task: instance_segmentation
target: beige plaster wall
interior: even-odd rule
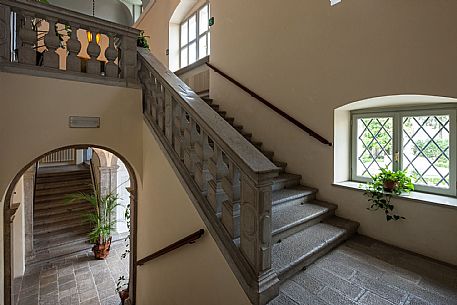
[[[197,305],[205,304],[234,305],[250,304],[245,294],[210,234],[206,232],[202,239],[191,245],[187,245],[177,250],[139,267],[138,272],[137,304],[142,305],[154,304],[167,305],[176,305],[180,304]],[[138,212],[138,258],[140,259],[202,228],[206,229],[204,224],[163,153],[145,123],[143,129],[143,162],[144,166],[143,189],[139,196],[140,205]]]
[[[140,178],[142,174],[142,129],[141,94],[140,90],[93,84],[4,73],[0,73],[0,102],[1,106],[0,117],[0,142],[2,148],[0,154],[0,192],[2,200],[0,212],[0,227],[3,228],[3,209],[4,195],[11,181],[20,170],[37,157],[49,151],[63,146],[77,144],[94,144],[111,148],[126,158],[135,169]],[[68,127],[69,115],[96,116],[101,118],[101,129],[73,129]],[[3,274],[3,242],[0,242],[1,259],[0,274]],[[0,276],[0,296],[3,300],[3,276]],[[1,233],[0,239],[4,239]]]
[[[146,36],[149,36],[148,40],[151,52],[163,63],[168,66],[168,57],[165,53],[169,46],[168,42],[169,30],[169,21],[175,9],[180,2],[180,0],[155,0],[150,9],[145,17],[141,17],[134,26],[139,29],[144,30]]]
[[[424,0],[419,4],[413,0],[398,1],[394,0],[345,0],[333,7],[325,0],[292,0],[288,2],[256,0],[211,0],[211,15],[215,17],[215,24],[211,29],[211,63],[270,101],[332,142],[334,135],[334,109],[351,103],[373,97],[404,94],[457,97],[456,77],[457,65],[457,22],[455,18],[457,2],[448,0]],[[339,204],[337,215],[361,222],[360,232],[383,241],[457,265],[457,241],[454,237],[457,233],[457,210],[413,201],[397,200],[398,212],[409,219],[395,223],[386,223],[382,214],[366,211],[367,202],[360,192],[331,186],[334,180],[334,149],[316,141],[214,73],[210,77],[211,97],[229,113],[236,114],[236,122],[244,125],[266,148],[274,151],[277,158],[289,164],[288,170],[303,175],[303,183],[319,189],[318,198]],[[154,7],[139,26],[156,34],[151,48],[158,53],[168,45],[166,31],[174,0],[166,4],[162,3],[154,13]],[[339,151],[335,160],[343,160],[348,153]]]

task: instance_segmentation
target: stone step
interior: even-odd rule
[[[210,105],[214,103],[213,102],[214,100],[210,98],[206,97],[202,97],[202,101],[203,100],[208,104]]]
[[[75,217],[69,220],[57,220],[54,222],[42,225],[34,225],[34,237],[38,239],[46,238],[50,235],[68,232],[75,228],[75,227],[84,226],[90,229],[90,225],[87,219],[86,219],[81,215],[77,215],[80,217]]]
[[[305,229],[319,223],[329,217],[334,215],[337,206],[333,204],[317,201],[297,203],[296,201],[292,201],[295,203],[291,204],[287,203],[274,206],[272,212],[272,242],[276,243],[278,241],[284,239]]]
[[[40,220],[44,218],[46,219],[56,217],[60,217],[64,215],[69,214],[85,212],[91,211],[93,209],[91,205],[89,204],[78,204],[72,205],[74,204],[70,204],[56,208],[46,209],[42,209],[34,210],[34,221],[36,221]]]
[[[357,223],[347,220],[339,218],[334,216],[322,223],[317,224],[305,229],[290,236],[273,245],[272,250],[272,266],[278,275],[280,282],[282,282],[312,263],[346,240],[355,233],[358,227]]]
[[[36,191],[41,190],[70,187],[77,186],[87,186],[87,185],[92,183],[92,181],[89,177],[88,179],[75,180],[55,182],[51,183],[37,183],[36,186]]]
[[[235,119],[232,117],[225,117],[224,120],[229,123],[229,124],[233,126]]]
[[[235,123],[233,123],[232,127],[233,125],[233,129],[234,128],[239,132],[241,133],[243,129],[243,126]]]
[[[62,193],[58,194],[41,195],[36,197],[35,198],[35,204],[49,203],[50,202],[56,201],[63,202],[66,200],[67,196],[68,195],[82,191],[83,190],[78,190],[80,191],[63,191]],[[91,191],[89,188],[86,192],[88,192],[87,193]]]
[[[316,196],[317,190],[313,188],[307,187],[301,185],[285,188],[272,192],[272,206],[286,205],[290,205],[301,204],[305,202],[309,202],[315,200]]]
[[[274,152],[272,151],[265,150],[261,150],[261,151],[268,159],[272,160],[274,156]]]
[[[80,225],[62,230],[54,232],[53,234],[42,235],[38,236],[34,236],[34,249],[44,249],[47,247],[66,244],[72,243],[73,241],[77,241],[83,239],[88,240],[88,234],[91,230],[90,225],[81,225]]]
[[[210,106],[213,110],[218,111],[220,107],[219,105],[215,104],[210,104]]]
[[[37,173],[37,177],[41,178],[52,177],[63,177],[75,175],[84,174],[90,173],[90,169],[89,166],[80,165],[82,166],[65,167],[67,166],[52,168],[42,168],[38,169]]]
[[[88,183],[84,185],[77,185],[65,187],[60,187],[51,188],[36,190],[35,193],[35,198],[39,199],[39,198],[50,195],[65,194],[71,194],[80,192],[84,192],[84,193],[93,191],[91,182],[89,180]]]
[[[40,256],[40,254],[47,254],[64,251],[66,253],[70,253],[80,251],[85,249],[89,249],[92,245],[90,243],[87,231],[79,235],[74,235],[70,236],[70,235],[51,241],[48,243],[34,244],[34,251],[36,256]],[[44,259],[44,255],[41,255]]]
[[[291,187],[300,185],[301,176],[299,175],[288,173],[279,173],[279,175],[273,179],[273,183],[272,188],[273,192],[280,190],[284,188],[289,188]]]
[[[86,179],[91,179],[90,171],[89,173],[84,172],[86,173],[81,173],[69,175],[64,177],[60,176],[47,176],[45,177],[37,175],[36,182],[37,184],[46,183],[51,183],[65,181],[79,180]]]
[[[248,133],[243,131],[242,133],[241,131],[242,136],[248,140],[249,141],[250,141],[252,137],[252,133]]]
[[[261,151],[261,148],[263,144],[262,142],[258,141],[251,140],[250,142],[258,149]]]
[[[39,249],[36,252],[34,257],[26,262],[28,266],[40,264],[44,264],[48,265],[54,262],[60,258],[66,257],[72,255],[89,251],[93,246],[86,237],[81,239],[72,241],[72,242],[56,245],[49,248]]]
[[[71,209],[61,210],[60,213],[53,213],[51,214],[41,211],[41,213],[35,213],[33,223],[34,228],[38,228],[41,226],[51,226],[61,222],[68,222],[77,219],[81,221],[87,213],[91,212],[95,209],[88,203],[88,204],[77,209]]]
[[[59,200],[51,201],[47,202],[43,202],[34,204],[34,213],[36,213],[40,211],[46,212],[52,210],[63,210],[72,209],[85,203],[87,201],[77,201],[70,203],[67,202],[67,199],[63,198]]]
[[[285,172],[286,171],[287,163],[285,162],[273,160],[273,163],[278,167],[279,167],[281,172]]]
[[[225,117],[227,113],[226,111],[222,111],[218,110],[217,112],[221,117],[225,118]]]

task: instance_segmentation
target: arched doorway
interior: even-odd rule
[[[30,174],[30,168],[46,157],[61,151],[72,149],[79,150],[83,150],[88,148],[95,149],[105,152],[111,156],[109,165],[104,159],[104,165],[119,166],[116,164],[122,164],[125,169],[124,176],[128,175],[130,184],[128,188],[129,206],[130,221],[129,246],[128,272],[129,286],[130,298],[134,305],[134,301],[136,282],[136,270],[135,266],[136,258],[136,221],[138,182],[134,169],[127,159],[110,148],[91,144],[79,144],[60,147],[39,156],[27,164],[19,171],[11,182],[5,194],[4,209],[4,305],[14,304],[13,285],[12,281],[13,277],[13,257],[14,253],[13,240],[13,220],[15,216],[17,208],[14,204],[13,197],[17,183],[19,182],[24,175]],[[39,267],[46,268],[45,264]]]

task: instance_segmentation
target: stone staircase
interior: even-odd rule
[[[227,112],[222,110],[220,106],[207,96],[203,96],[202,99],[278,167],[282,170],[278,177],[274,179],[272,188],[272,240],[274,244],[272,250],[272,266],[282,282],[312,263],[320,257],[324,255],[356,233],[359,224],[355,222],[335,216],[336,205],[322,201],[316,200],[317,190],[300,184],[301,176],[286,172],[287,163],[274,159],[274,152],[263,149],[262,142],[256,140],[251,133],[245,131],[242,125],[235,123],[235,118],[228,116]]]
[[[91,245],[88,240],[88,233],[91,229],[89,223],[84,219],[83,215],[92,209],[91,205],[84,201],[81,202],[67,203],[65,197],[69,194],[80,192],[93,192],[90,168],[86,165],[67,165],[69,166],[48,167],[40,168],[37,173],[34,201],[33,227],[34,247],[34,257],[27,263],[37,263],[50,259],[89,249]]]

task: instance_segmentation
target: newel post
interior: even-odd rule
[[[242,173],[241,178],[240,222],[240,247],[241,251],[249,263],[254,273],[255,282],[254,284],[256,291],[263,300],[259,300],[258,304],[265,304],[268,299],[272,296],[277,295],[279,287],[279,280],[276,273],[271,269],[272,237],[271,217],[272,213],[272,190],[273,178],[279,174],[275,171],[263,173]]]
[[[126,35],[122,37],[121,47],[122,45],[121,63],[122,61],[122,71],[124,79],[128,82],[136,82],[137,76],[137,38],[132,36],[126,36]]]

